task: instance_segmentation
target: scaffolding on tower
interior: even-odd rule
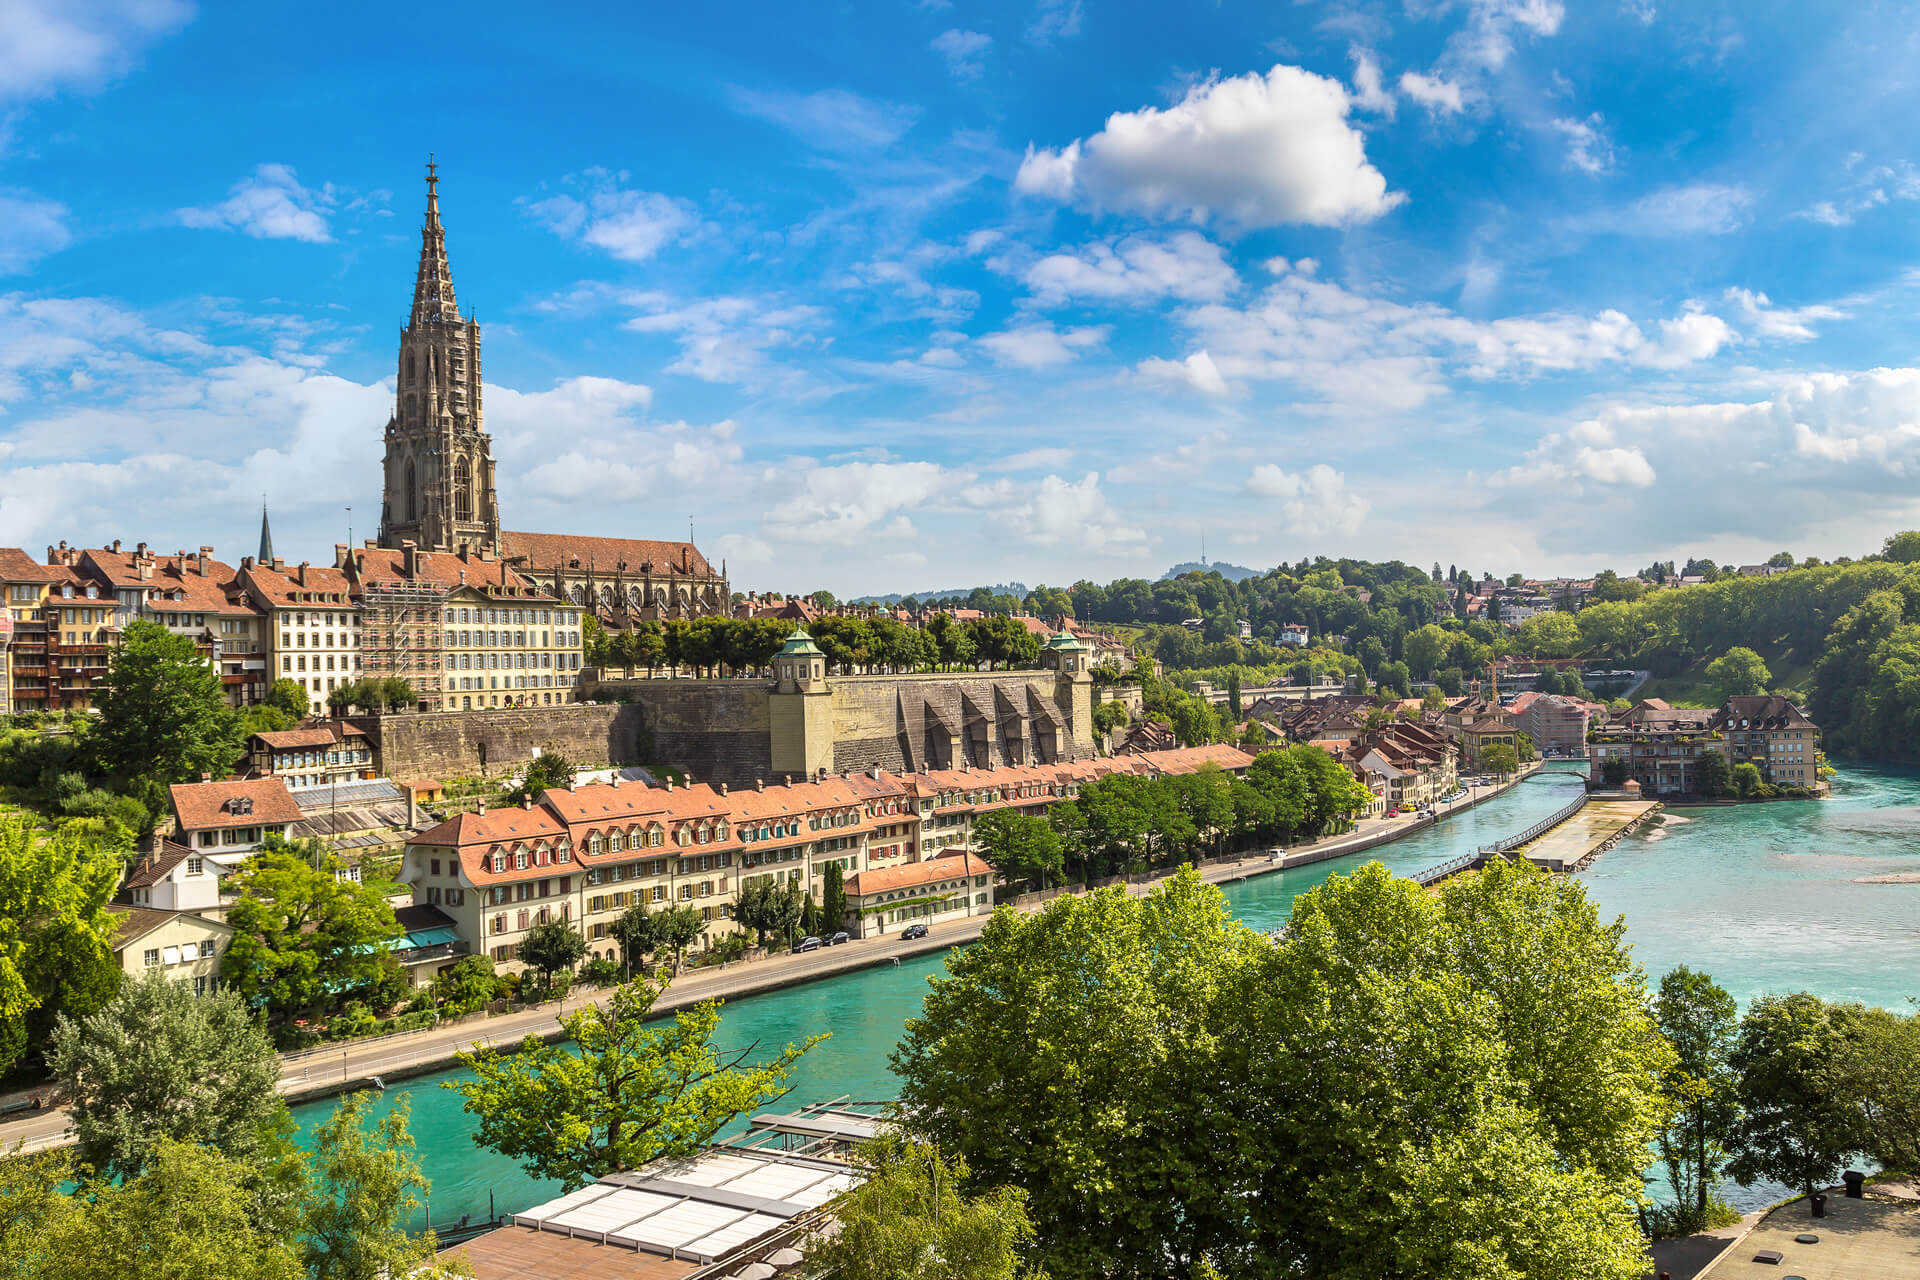
[[[422,582],[397,579],[367,581],[362,588],[363,630],[361,664],[367,678],[400,677],[414,688],[421,711],[437,711],[443,709],[443,660],[440,633],[448,587]]]

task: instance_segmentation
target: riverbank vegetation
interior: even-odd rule
[[[1022,1192],[1036,1232],[1024,1261],[1062,1280],[1136,1274],[1307,1274],[1337,1280],[1521,1274],[1546,1280],[1628,1279],[1644,1273],[1644,1238],[1713,1226],[1732,1213],[1713,1194],[1727,1175],[1820,1187],[1851,1157],[1909,1170],[1920,1157],[1920,1025],[1914,1016],[1794,995],[1761,997],[1745,1014],[1707,975],[1676,969],[1653,992],[1629,955],[1622,922],[1602,922],[1579,883],[1499,861],[1429,892],[1372,864],[1299,896],[1286,933],[1272,941],[1231,920],[1222,894],[1186,869],[1142,898],[1114,889],[1059,899],[1033,915],[998,912],[977,944],[953,953],[893,1055],[909,1130],[967,1168],[959,1193]],[[1643,1180],[1650,1149],[1667,1175],[1672,1196],[1648,1197]]]
[[[1055,802],[1042,818],[1009,810],[981,815],[974,828],[974,847],[1010,882],[1025,881],[1038,888],[1169,869],[1182,863],[1235,850],[1294,841],[1344,829],[1372,800],[1372,795],[1322,749],[1296,746],[1258,754],[1242,779],[1210,767],[1185,775],[1141,776],[1117,773],[1084,785],[1076,797]]]

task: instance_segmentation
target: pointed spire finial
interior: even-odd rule
[[[417,272],[415,296],[410,323],[451,321],[459,322],[459,315],[446,251],[445,234],[441,222],[437,193],[437,164],[431,151],[427,168],[427,206],[422,235],[422,248]]]
[[[262,520],[259,550],[257,561],[264,565],[271,566],[273,558],[273,553],[268,512],[265,493],[263,494],[262,507]]]

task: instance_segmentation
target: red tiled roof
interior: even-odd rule
[[[124,888],[150,887],[164,880],[169,872],[190,856],[191,850],[185,846],[171,841],[162,840],[153,852],[143,857],[123,884]]]
[[[127,946],[165,924],[184,916],[209,929],[231,933],[233,928],[222,921],[193,912],[127,906],[123,904],[109,904],[106,909],[114,917],[115,927],[113,946],[116,951],[124,950]]]
[[[850,897],[863,897],[883,892],[915,888],[950,879],[994,874],[994,868],[978,855],[961,852],[885,868],[866,870],[847,877],[843,888]]]
[[[333,568],[307,565],[305,584],[300,583],[298,566],[290,566],[283,572],[256,564],[241,571],[241,582],[252,587],[261,601],[281,608],[309,605],[339,608],[348,605],[358,594],[345,572]]]
[[[503,555],[510,558],[525,557],[527,571],[535,572],[576,567],[609,574],[619,572],[638,576],[649,563],[654,574],[686,574],[711,577],[718,576],[704,556],[689,542],[647,540],[504,531],[499,535]]]
[[[298,822],[303,816],[280,778],[270,777],[258,779],[178,784],[169,787],[170,800],[178,824],[183,831]],[[233,799],[249,799],[253,801],[250,813],[231,813],[225,807]]]
[[[288,750],[315,747],[326,747],[334,745],[337,740],[332,732],[324,727],[273,732],[262,732],[254,734],[254,738],[273,750]]]
[[[360,582],[406,580],[456,588],[465,585],[485,590],[491,588],[518,588],[521,594],[548,597],[502,559],[484,559],[473,556],[462,559],[458,554],[443,552],[417,552],[412,577],[406,573],[406,552],[401,549],[362,547],[351,552],[355,575]]]
[[[54,571],[47,566],[40,564],[20,548],[0,547],[0,580],[21,583],[46,583],[54,580]]]

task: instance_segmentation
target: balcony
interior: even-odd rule
[[[472,953],[471,944],[464,939],[397,951],[393,953],[398,961],[405,966],[461,957]]]

